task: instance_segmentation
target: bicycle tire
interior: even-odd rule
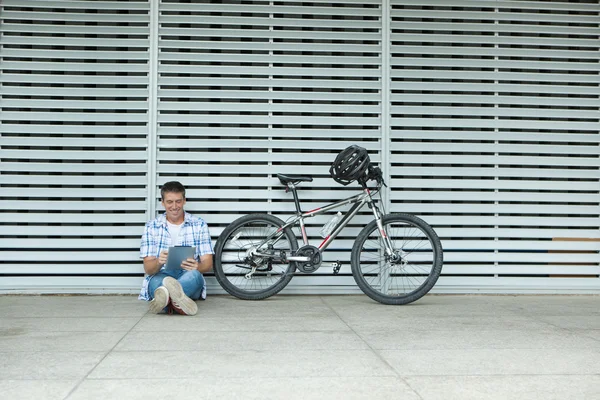
[[[431,226],[421,219],[413,215],[407,214],[389,214],[382,218],[384,230],[390,239],[395,253],[401,256],[401,261],[392,261],[389,256],[385,256],[383,242],[375,220],[369,223],[359,234],[353,246],[351,257],[351,267],[353,276],[360,289],[370,298],[383,304],[400,305],[411,303],[421,298],[431,290],[439,278],[443,263],[443,251],[440,239]]]
[[[282,227],[285,223],[280,219],[268,214],[251,214],[239,218],[233,222],[223,231],[218,240],[215,249],[214,273],[217,280],[223,289],[233,296],[246,300],[260,300],[271,296],[282,290],[291,280],[296,269],[295,262],[262,265],[252,274],[251,279],[245,278],[246,274],[252,270],[252,262],[265,262],[262,258],[250,257],[250,249],[267,239],[268,235]],[[271,250],[275,252],[285,251],[287,255],[293,254],[298,248],[297,240],[291,228],[287,227],[283,232],[283,240],[279,240]]]

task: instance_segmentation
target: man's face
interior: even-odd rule
[[[166,192],[161,202],[166,211],[167,219],[172,223],[179,223],[183,221],[184,211],[185,199],[182,193]]]

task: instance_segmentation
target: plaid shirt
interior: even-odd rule
[[[210,254],[214,254],[211,242],[210,234],[206,222],[202,219],[185,212],[184,217],[184,222],[182,226],[176,243],[172,243],[167,223],[166,213],[159,216],[146,224],[141,243],[140,252],[140,258],[144,258],[148,256],[153,256],[158,257],[163,250],[167,250],[172,246],[194,246],[196,249],[194,257],[198,261],[202,255]],[[150,300],[148,289],[148,284],[152,275],[147,275],[144,280],[140,294],[138,298],[142,300]],[[202,298],[206,298],[206,288],[202,293]]]

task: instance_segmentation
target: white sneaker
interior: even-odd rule
[[[150,302],[149,311],[155,314],[159,313],[168,305],[169,301],[169,292],[166,287],[160,285],[154,292],[154,298]]]
[[[186,296],[180,283],[175,279],[171,277],[165,277],[163,280],[163,284],[167,289],[171,299],[171,305],[175,312],[184,315],[195,315],[198,310],[197,305],[194,300]]]

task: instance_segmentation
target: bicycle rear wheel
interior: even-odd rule
[[[219,284],[230,294],[241,299],[250,300],[260,300],[271,296],[282,290],[292,278],[296,267],[295,262],[285,262],[281,259],[290,255],[298,249],[297,239],[290,228],[283,230],[281,234],[270,237],[284,225],[283,221],[271,215],[265,214],[251,214],[240,218],[229,225],[219,237],[215,250],[214,273]],[[256,254],[258,253],[270,255],[266,257]]]
[[[385,254],[385,246],[375,220],[368,224],[359,234],[352,249],[351,260],[352,274],[357,284],[364,293],[374,300],[385,304],[398,305],[406,304],[416,301],[430,291],[435,284],[441,272],[443,261],[443,252],[440,240],[434,230],[424,221],[412,215],[406,214],[392,214],[382,217],[383,228],[392,243],[393,255]]]

